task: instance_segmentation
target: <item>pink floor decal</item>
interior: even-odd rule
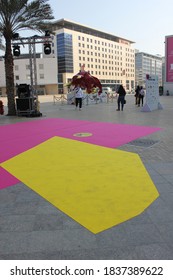
[[[138,138],[143,137],[149,134],[159,131],[162,128],[155,127],[139,126],[133,125],[86,121],[77,120],[57,119],[42,119],[40,120],[35,120],[27,122],[1,126],[1,134],[0,157],[0,162],[7,160],[41,143],[54,136],[60,136],[66,138],[72,139],[98,145],[112,148],[116,148]],[[0,189],[16,184],[19,182],[16,178],[11,175],[2,168],[0,166]],[[89,133],[93,134],[89,137],[77,137],[73,135],[77,133]]]

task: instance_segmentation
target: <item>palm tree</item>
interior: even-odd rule
[[[41,31],[50,24],[50,20],[54,18],[52,10],[50,6],[47,2],[49,0],[34,0],[30,1],[26,0],[0,0],[0,35],[4,36],[5,42],[5,66],[6,86],[8,106],[8,115],[12,116],[16,115],[15,102],[15,93],[14,80],[13,63],[13,59],[11,43],[13,38],[14,34],[23,29],[29,29],[39,31]]]

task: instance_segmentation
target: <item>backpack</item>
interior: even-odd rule
[[[143,96],[145,95],[145,93],[143,89],[140,90],[140,95]]]

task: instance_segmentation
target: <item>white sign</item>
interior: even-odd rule
[[[163,108],[159,101],[159,89],[158,76],[154,75],[148,75],[147,73],[146,78],[146,102],[144,106],[141,111],[145,112],[150,111],[156,110],[159,109],[163,109]]]

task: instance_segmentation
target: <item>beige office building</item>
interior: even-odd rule
[[[115,85],[123,84],[127,91],[131,91],[135,86],[135,52],[132,41],[88,27],[65,19],[61,19],[53,23],[53,27],[52,28],[55,34],[54,40],[53,51],[57,58],[58,76],[57,78],[59,90],[64,89],[64,85],[71,81],[72,76],[79,72],[81,66],[85,64],[85,70],[90,72],[90,74],[97,77],[101,82],[103,86],[107,86],[115,89]]]
[[[54,33],[53,39],[51,47],[52,51],[50,55],[44,54],[44,44],[42,54],[37,54],[36,60],[37,70],[37,90],[43,94],[55,94],[63,92],[66,93],[68,89],[66,85],[70,82],[73,76],[79,72],[81,66],[85,63],[85,70],[90,72],[90,74],[97,77],[101,82],[103,87],[110,87],[113,91],[118,84],[123,84],[127,91],[131,91],[135,86],[135,51],[133,47],[133,42],[123,38],[110,34],[64,19],[60,19],[52,24],[52,29]],[[15,84],[25,83],[29,84],[31,83],[29,67],[29,57],[26,53],[14,59],[14,80]],[[6,95],[4,61],[1,56],[0,63],[0,95]]]

